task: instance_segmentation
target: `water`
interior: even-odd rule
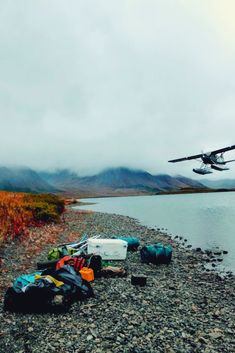
[[[128,197],[103,198],[80,200],[84,202],[94,202],[95,204],[83,206],[78,208],[95,211],[119,214],[137,218],[141,223],[150,227],[158,228],[162,228],[173,236],[179,235],[188,240],[187,244],[191,244],[194,248],[199,247],[203,249],[222,250],[227,250],[228,254],[223,257],[223,263],[219,266],[223,270],[232,270],[235,274],[235,192],[226,192],[222,193],[203,193],[197,194],[175,195],[148,196]]]

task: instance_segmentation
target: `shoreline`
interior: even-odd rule
[[[174,191],[163,191],[151,193],[150,192],[132,193],[128,194],[127,192],[123,193],[110,193],[98,194],[94,193],[94,194],[80,196],[76,196],[76,192],[72,193],[73,197],[71,197],[78,200],[81,199],[88,199],[88,200],[92,198],[107,198],[124,197],[128,197],[149,196],[155,196],[176,195],[196,194],[205,193],[216,193],[231,192],[235,192],[235,189],[230,189],[222,188],[214,189],[210,188],[206,189],[200,189],[188,188],[184,190],[183,189]]]
[[[178,247],[182,247],[183,249],[188,250],[195,251],[201,254],[203,259],[204,265],[206,271],[216,272],[218,274],[222,277],[233,275],[235,278],[235,270],[225,266],[223,261],[225,256],[229,253],[227,249],[220,249],[202,248],[200,244],[194,247],[188,243],[188,239],[187,239],[180,235],[175,236],[174,234],[169,233],[168,229],[163,227],[159,228],[155,227],[156,231],[160,231],[167,236],[176,243]],[[82,199],[83,201],[77,200],[77,203],[70,205],[71,208],[76,210],[85,211],[101,213],[105,213],[105,212],[96,211],[77,208],[75,207],[82,207],[94,205],[99,202],[87,202],[83,200],[87,199]],[[132,217],[135,220],[140,223],[147,228],[152,228],[137,218]],[[107,213],[108,214],[112,215],[112,213]],[[130,216],[125,215],[128,217]]]
[[[57,236],[57,244],[64,240],[72,240],[86,232],[90,236],[101,233],[105,238],[114,235],[130,235],[138,237],[141,242],[141,246],[158,242],[172,246],[173,250],[172,260],[170,264],[157,266],[153,265],[141,264],[139,252],[128,252],[127,260],[119,264],[128,268],[128,276],[124,278],[106,278],[96,279],[92,285],[95,293],[95,298],[91,298],[87,301],[73,304],[68,313],[60,314],[24,314],[6,313],[1,310],[3,318],[0,325],[0,350],[10,352],[25,352],[25,344],[31,353],[58,352],[69,353],[78,352],[91,353],[120,352],[153,353],[162,352],[177,353],[203,352],[207,353],[232,352],[235,348],[234,332],[235,326],[234,310],[235,286],[234,276],[223,279],[216,273],[204,271],[205,255],[190,249],[183,248],[168,235],[156,229],[143,226],[139,221],[127,216],[77,210],[72,210],[69,206],[65,215],[65,223],[57,226],[48,226],[40,232],[47,232],[51,227],[55,227],[54,231]],[[45,244],[42,252],[29,260],[24,272],[34,271],[36,262],[45,260],[47,251],[57,245]],[[130,280],[131,274],[147,274],[147,287],[140,287],[131,285]],[[21,253],[21,245],[13,244],[10,252],[4,254],[6,262],[11,256],[11,262],[18,261]],[[7,282],[14,279],[16,275],[22,274],[21,265],[19,261],[16,267],[9,269],[4,275],[8,277]],[[38,230],[38,240],[42,236]],[[7,245],[5,251],[10,250]],[[60,343],[54,347],[54,343]]]

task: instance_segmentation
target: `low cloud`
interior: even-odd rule
[[[0,15],[1,36],[0,41],[1,62],[0,107],[1,136],[0,143],[0,165],[27,165],[36,169],[70,168],[85,173],[92,173],[111,166],[127,166],[146,169],[153,173],[182,174],[195,177],[191,170],[195,162],[171,165],[167,160],[233,144],[235,124],[234,118],[235,104],[234,88],[235,30],[232,17],[228,15],[228,22],[224,21],[224,16],[229,12],[231,1],[223,5],[210,1],[199,3],[192,1],[125,1],[111,2],[107,0],[96,3],[71,0],[69,4],[59,0],[41,1],[34,2],[23,0],[20,4],[10,1],[1,4]],[[226,173],[226,177],[235,177],[235,167]]]

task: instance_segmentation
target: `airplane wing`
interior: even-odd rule
[[[211,151],[211,154],[216,155],[216,154],[225,152],[235,149],[235,145],[234,145],[227,147],[223,148],[213,151]]]
[[[210,155],[217,155],[215,154],[226,152],[235,149],[235,145],[234,145],[227,147],[216,150],[209,152],[196,155],[194,155],[177,159],[167,161],[172,163],[179,162],[189,160],[196,159],[202,157],[202,156],[207,154]],[[232,159],[231,161],[233,161]],[[228,162],[230,162],[229,160]]]
[[[181,158],[177,159],[167,161],[169,162],[174,163],[176,162],[179,162],[188,160],[200,158],[203,154],[197,154],[199,155],[195,155]]]

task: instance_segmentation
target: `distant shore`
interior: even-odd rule
[[[121,197],[138,196],[155,196],[168,195],[183,194],[210,193],[231,192],[235,192],[235,189],[225,189],[221,188],[217,189],[202,189],[190,188],[186,188],[184,189],[172,191],[161,191],[152,193],[146,192],[144,192],[128,193],[128,191],[124,192],[118,192],[98,194],[96,193],[92,194],[79,195],[81,194],[75,192],[70,192],[69,195],[65,193],[64,196],[76,199],[78,204],[80,199],[101,198]]]
[[[37,315],[33,314],[24,315],[12,313],[3,313],[1,307],[2,319],[0,325],[0,351],[15,352],[25,351],[25,346],[30,353],[42,353],[55,351],[68,352],[103,353],[107,352],[121,353],[130,352],[145,353],[168,352],[192,353],[196,352],[221,353],[230,353],[235,350],[234,329],[235,331],[234,308],[235,281],[233,276],[223,279],[218,274],[206,271],[204,266],[207,256],[203,253],[183,248],[170,237],[159,229],[147,228],[134,219],[124,216],[74,210],[68,207],[62,224],[48,226],[40,230],[35,230],[33,244],[42,238],[43,233],[52,231],[57,243],[45,243],[41,252],[34,256],[28,253],[29,259],[23,255],[26,244],[10,244],[3,249],[4,263],[1,284],[1,288],[23,272],[33,272],[36,267],[36,262],[46,260],[47,251],[56,244],[69,240],[75,240],[84,233],[90,236],[100,234],[104,237],[111,237],[115,235],[127,235],[139,237],[142,246],[159,242],[173,246],[173,257],[169,266],[164,265],[156,266],[141,263],[139,252],[128,253],[127,261],[115,263],[119,266],[126,266],[129,275],[124,278],[97,278],[92,285],[96,296],[83,303],[75,303],[68,313],[58,315],[52,314]],[[147,276],[147,287],[131,286],[131,274],[143,274]]]

